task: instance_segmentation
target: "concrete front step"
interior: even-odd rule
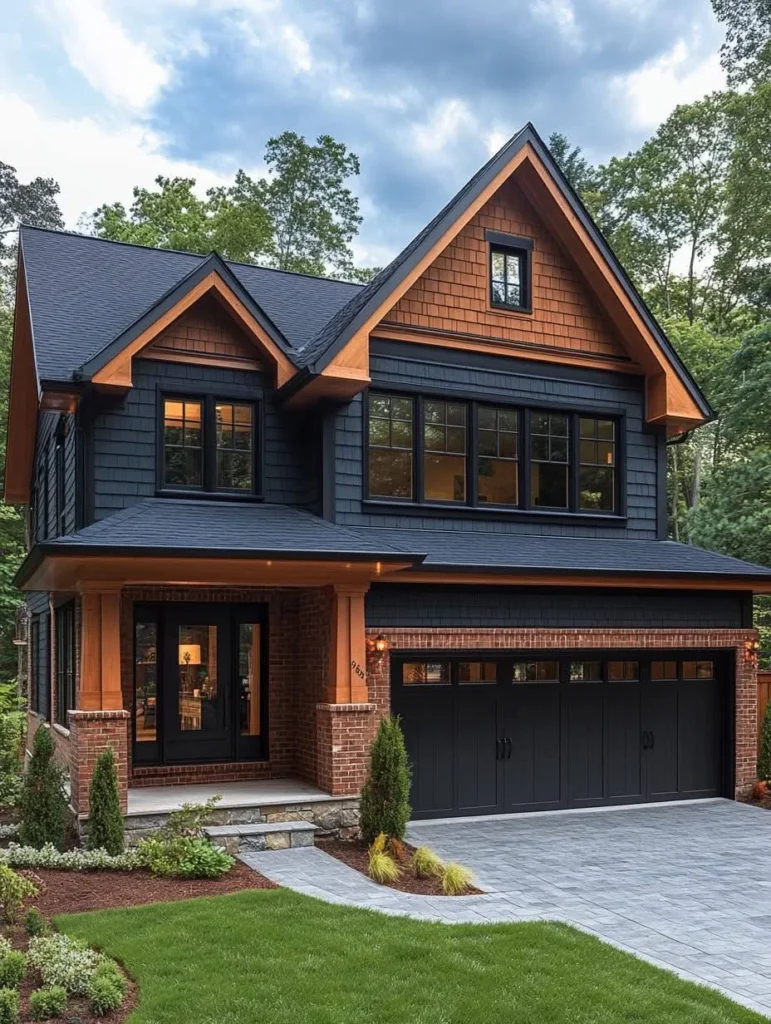
[[[236,854],[243,851],[254,851],[275,850],[299,847],[310,847],[314,845],[314,835],[319,826],[304,820],[293,820],[239,825],[233,824],[209,826],[204,830],[206,835],[218,845],[222,846],[230,853]]]

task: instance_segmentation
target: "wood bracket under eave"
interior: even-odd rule
[[[44,390],[40,402],[40,411],[55,412],[73,414],[77,411],[80,398],[80,393],[71,391]]]

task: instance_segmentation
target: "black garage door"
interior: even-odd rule
[[[721,796],[730,790],[727,663],[714,651],[703,655],[668,653],[655,655],[593,654],[482,656],[475,654],[400,655],[392,658],[392,705],[402,722],[413,773],[411,801],[415,817],[495,813]]]

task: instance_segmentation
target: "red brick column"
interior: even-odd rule
[[[129,714],[126,710],[83,711],[69,711],[71,806],[79,817],[87,817],[89,813],[90,787],[97,759],[108,747],[112,747],[116,763],[121,806],[125,814],[127,803],[128,775],[128,734]]]
[[[317,785],[335,796],[358,795],[365,780],[369,761],[369,751],[377,726],[376,705],[368,703],[348,704],[318,703],[316,707],[316,755],[317,759],[316,772]]]
[[[588,650],[699,650],[730,651],[733,657],[735,688],[735,791],[737,795],[748,787],[756,778],[757,736],[757,664],[753,646],[759,636],[755,629],[604,629],[468,628],[449,627],[441,629],[421,628],[367,628],[367,636],[385,635],[391,650],[506,650],[510,651],[551,650],[558,652],[571,649]],[[370,699],[375,700],[380,714],[388,711],[390,687],[390,662],[387,655],[375,664],[370,655],[368,669]]]

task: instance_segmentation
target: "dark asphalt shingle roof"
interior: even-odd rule
[[[84,236],[23,226],[20,233],[31,308],[38,374],[42,380],[71,381],[73,372],[89,361],[164,297],[166,293],[204,262],[208,256],[122,244]],[[227,263],[230,270],[259,307],[279,329],[298,354],[337,311],[362,289],[359,285],[254,266]]]
[[[721,577],[732,576],[740,577],[771,576],[771,569],[692,546],[670,541],[620,539],[616,540],[513,534],[408,529],[348,528],[361,537],[363,542],[427,555],[417,571],[478,568],[484,570],[503,571],[630,573],[648,575],[685,575]]]
[[[273,555],[288,557],[303,557],[314,555],[399,559],[403,552],[386,545],[381,551],[378,537],[369,538],[303,511],[282,505],[182,499],[147,498],[73,534],[42,543],[40,549],[53,553],[74,550],[84,554],[120,549],[130,554],[138,554],[141,550],[163,551],[171,555],[211,552],[221,555],[250,556]]]

